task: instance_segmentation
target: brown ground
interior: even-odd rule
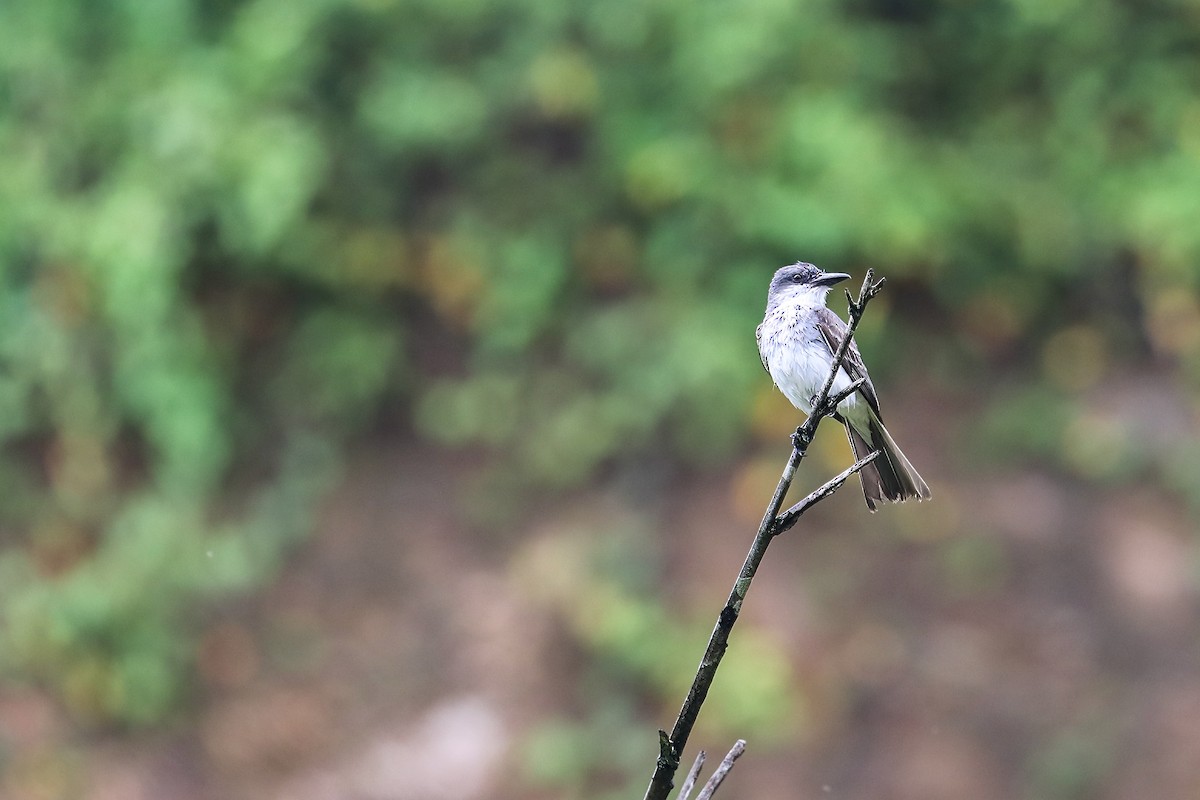
[[[584,492],[524,509],[511,529],[473,524],[450,509],[474,491],[468,460],[406,441],[380,441],[357,454],[342,486],[325,506],[318,532],[261,597],[219,615],[209,626],[197,657],[203,690],[176,724],[155,733],[80,733],[37,691],[8,689],[0,697],[0,741],[5,745],[3,797],[18,799],[157,800],[503,798],[639,794],[652,767],[655,727],[668,725],[682,695],[664,688],[604,638],[613,608],[612,584],[594,578],[577,553],[611,535],[631,572],[648,571],[650,589],[630,592],[688,622],[684,663],[696,662],[786,453],[775,434],[765,445],[720,471],[691,475],[664,465],[630,465]],[[1200,641],[1194,530],[1174,498],[1152,485],[1109,492],[1040,468],[986,474],[937,457],[955,446],[912,402],[908,425],[894,431],[934,488],[935,502],[866,514],[852,484],[771,548],[733,639],[733,650],[754,639],[776,657],[797,711],[770,731],[702,724],[691,745],[721,752],[739,735],[751,745],[721,794],[728,797],[908,799],[1098,798],[1104,800],[1200,797]],[[573,782],[539,784],[530,771],[530,733],[551,723],[584,727],[615,708],[612,770],[596,764]],[[827,432],[800,481],[812,486],[845,458],[837,437]]]

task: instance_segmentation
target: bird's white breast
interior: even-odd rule
[[[768,314],[764,323],[761,342],[761,351],[769,373],[777,386],[793,405],[806,413],[811,413],[811,399],[821,391],[828,377],[832,361],[832,353],[810,317],[812,310],[792,305],[778,307]],[[840,414],[853,416],[860,395],[856,392],[839,404]],[[831,390],[836,392],[846,388],[851,382],[844,369],[839,369]]]

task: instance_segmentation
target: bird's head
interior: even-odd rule
[[[826,295],[832,286],[849,278],[847,273],[827,273],[809,263],[799,262],[781,268],[774,274],[770,286],[768,298],[768,307],[775,307],[782,303],[796,304],[805,307],[816,307],[824,305]]]

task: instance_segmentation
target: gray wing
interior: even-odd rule
[[[843,361],[842,367],[853,382],[864,377],[865,381],[859,391],[882,422],[877,396],[856,343],[852,340]],[[848,327],[835,313],[827,308],[821,307],[817,314],[817,326],[831,353],[835,353],[846,333]]]
[[[756,342],[763,367],[769,374],[769,368],[763,351],[762,334],[762,322],[756,328],[755,337],[756,335]]]

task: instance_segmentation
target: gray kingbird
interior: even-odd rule
[[[811,264],[802,262],[778,269],[771,281],[764,320],[755,331],[762,364],[787,399],[806,414],[812,412],[812,403],[827,381],[835,351],[848,330],[844,322],[824,304],[830,287],[851,277],[843,273],[826,273]],[[838,405],[835,419],[844,424],[856,461],[878,449],[881,455],[859,472],[866,504],[872,512],[879,501],[899,502],[914,498],[924,500],[932,496],[928,486],[895,443],[882,422],[877,396],[856,344],[852,341],[830,391],[836,393],[862,377],[865,383]]]

